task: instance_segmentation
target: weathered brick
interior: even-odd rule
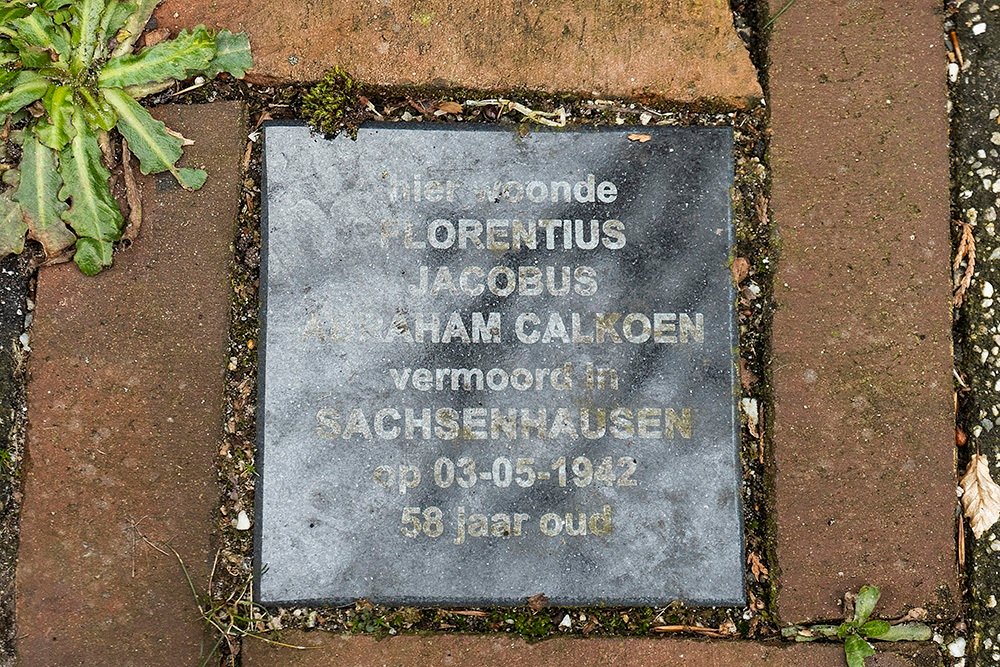
[[[527,89],[538,92],[631,97],[646,96],[683,102],[712,102],[741,107],[760,97],[760,88],[746,49],[734,29],[729,3],[724,0],[602,2],[497,0],[492,2],[454,2],[450,0],[400,0],[392,3],[348,0],[309,2],[261,0],[250,11],[245,0],[166,0],[156,14],[159,24],[175,29],[201,23],[249,33],[256,64],[249,77],[260,82],[316,81],[332,66],[342,66],[365,83],[395,86],[446,87],[480,90]]]
[[[951,344],[948,125],[939,3],[928,0],[908,3],[798,1],[776,23],[771,42],[773,217],[780,243],[780,264],[774,288],[778,308],[773,322],[774,447],[777,473],[774,481],[780,578],[779,612],[784,621],[839,617],[842,594],[868,582],[883,587],[882,614],[897,614],[910,607],[935,605],[956,597],[954,435]]]
[[[640,665],[644,667],[800,667],[840,667],[844,666],[843,647],[833,644],[791,644],[738,641],[704,641],[688,639],[558,638],[530,644],[520,639],[500,636],[439,635],[435,636],[400,636],[379,641],[367,636],[345,636],[319,632],[292,632],[282,634],[281,641],[294,645],[313,647],[308,650],[290,649],[249,639],[245,640],[243,651],[244,667],[405,667],[443,666],[468,667],[604,667]],[[902,648],[897,654],[884,653],[869,661],[870,667],[926,667],[939,664],[936,647],[915,644]]]
[[[177,549],[198,586],[204,586],[213,554],[211,536],[218,491],[214,461],[221,435],[224,365],[229,316],[229,268],[245,135],[245,113],[238,103],[161,108],[156,113],[174,129],[195,141],[181,163],[205,166],[210,175],[204,190],[192,194],[177,187],[169,175],[144,181],[144,221],[138,242],[115,258],[115,266],[94,278],[84,277],[71,263],[42,269],[39,275],[30,362],[28,450],[17,579],[18,656],[25,667],[57,665],[195,665],[204,649],[203,624],[176,558],[156,552],[139,534]]]

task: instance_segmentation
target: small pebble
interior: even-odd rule
[[[245,511],[241,510],[238,514],[235,525],[236,530],[243,531],[249,530],[251,527],[251,523],[249,517]]]
[[[964,637],[958,637],[947,646],[949,652],[952,657],[959,658],[963,657],[965,655],[966,641]]]
[[[559,628],[570,629],[572,626],[572,621],[571,617],[567,614],[563,618],[559,624]]]
[[[984,22],[981,22],[976,24],[972,27],[972,31],[974,35],[980,35],[986,32],[987,26]]]

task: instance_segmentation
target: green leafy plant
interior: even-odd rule
[[[241,79],[252,64],[248,36],[227,31],[211,32],[202,25],[134,52],[137,42],[160,0],[0,0],[0,137],[22,144],[19,168],[3,159],[5,191],[0,191],[0,257],[23,251],[26,236],[39,242],[50,260],[73,253],[73,259],[84,274],[94,275],[112,263],[113,243],[122,237],[124,218],[109,185],[114,135],[124,138],[144,174],[170,172],[185,189],[198,190],[207,179],[204,170],[176,167],[186,140],[152,117],[137,100],[195,76],[212,78],[223,72]]]
[[[891,623],[888,621],[870,618],[882,593],[876,586],[866,585],[861,588],[856,596],[850,596],[853,601],[853,615],[839,625],[818,624],[806,626],[796,625],[782,629],[782,636],[801,642],[810,642],[820,640],[844,641],[845,658],[849,667],[864,667],[864,659],[875,654],[874,648],[868,640],[889,641],[926,641],[932,637],[932,629],[924,623],[904,621]]]

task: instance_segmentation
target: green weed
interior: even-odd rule
[[[20,165],[5,171],[3,182],[10,187],[0,191],[0,257],[23,251],[26,237],[40,242],[48,259],[71,255],[82,272],[91,276],[112,264],[113,244],[122,237],[126,221],[110,189],[110,173],[104,162],[113,156],[110,140],[119,135],[138,159],[142,174],[169,172],[188,190],[198,190],[207,179],[204,170],[176,167],[187,140],[151,116],[137,101],[196,75],[208,80],[224,72],[241,79],[252,64],[248,37],[224,30],[215,33],[201,25],[135,52],[135,46],[160,0],[0,0],[0,139],[20,143]],[[10,127],[24,123],[27,131],[14,133]]]

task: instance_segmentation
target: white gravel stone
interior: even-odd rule
[[[236,530],[243,531],[249,530],[251,527],[251,523],[249,518],[246,512],[241,510],[238,514],[235,525]]]
[[[980,35],[986,32],[987,26],[984,22],[981,22],[976,24],[972,27],[972,31],[974,35]]]
[[[991,298],[994,294],[994,287],[990,281],[984,281],[982,288],[982,293],[985,298]]]
[[[947,646],[948,650],[951,656],[957,658],[965,657],[966,641],[964,637],[958,637]]]

